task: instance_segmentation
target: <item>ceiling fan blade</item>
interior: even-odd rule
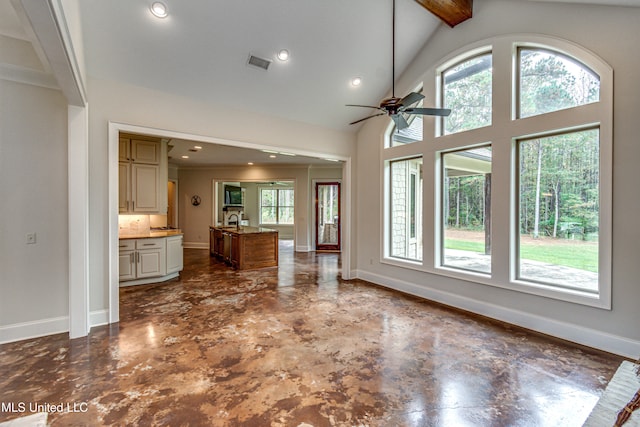
[[[409,106],[423,99],[424,95],[415,92],[411,92],[403,98],[401,99],[400,103],[405,106]]]
[[[451,109],[429,108],[406,108],[401,111],[408,114],[428,115],[433,116],[441,116],[446,117],[451,113]]]
[[[395,114],[390,116],[395,123],[396,125],[396,129],[398,130],[402,130],[410,126],[409,125],[409,124],[404,117],[400,114]]]
[[[356,124],[365,120],[375,117],[383,115],[385,115],[385,113],[380,113],[378,114],[372,115],[356,121],[350,123],[350,125]]]
[[[362,107],[367,108],[382,109],[378,106],[360,105],[348,104],[345,106],[354,107]]]

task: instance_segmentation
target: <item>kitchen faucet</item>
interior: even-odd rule
[[[227,220],[229,222],[231,222],[231,219],[234,215],[236,218],[236,229],[239,230],[240,230],[240,222],[239,215],[237,214],[230,214]]]

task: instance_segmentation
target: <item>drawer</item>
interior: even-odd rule
[[[121,251],[134,250],[135,248],[135,244],[136,240],[134,239],[122,239],[120,240],[119,241],[119,250]]]
[[[151,238],[147,239],[136,239],[136,249],[140,250],[145,249],[160,249],[165,247],[165,242],[166,238]]]

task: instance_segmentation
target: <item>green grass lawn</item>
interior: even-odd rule
[[[549,244],[529,244],[523,243],[520,248],[521,258],[525,259],[570,267],[593,272],[598,272],[598,246],[594,244],[563,243],[562,240],[549,241]],[[484,253],[484,243],[480,242],[446,239],[445,246],[448,249],[453,249]]]

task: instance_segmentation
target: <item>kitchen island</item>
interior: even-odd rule
[[[260,227],[242,226],[210,226],[210,255],[220,258],[238,270],[252,269],[278,266],[278,234],[277,230]]]

